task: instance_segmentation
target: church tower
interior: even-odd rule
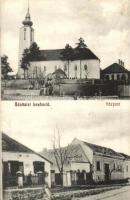
[[[19,40],[19,51],[18,66],[18,76],[19,78],[23,78],[23,72],[24,74],[23,70],[20,65],[21,63],[22,56],[24,51],[24,49],[29,48],[34,41],[34,29],[32,28],[33,22],[31,20],[29,8],[29,0],[28,3],[28,8],[27,13],[23,22],[22,21],[23,25],[20,29]]]

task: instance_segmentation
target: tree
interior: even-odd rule
[[[68,44],[67,43],[65,47],[61,53],[62,58],[63,60],[67,60],[68,66],[68,79],[69,77],[69,65],[70,61],[72,61],[74,57],[74,51],[72,47]]]
[[[61,147],[61,137],[62,137],[60,133],[58,128],[57,127],[57,131],[52,142],[53,144],[53,153],[55,158],[56,164],[58,168],[60,175],[61,180],[60,181],[62,186],[63,184],[63,177],[64,167],[67,161],[70,156],[70,153],[72,153],[70,149],[70,145],[69,145],[66,147]]]
[[[37,61],[41,59],[41,53],[39,48],[36,42],[33,42],[29,49],[30,51],[29,56],[30,54],[30,61]]]
[[[76,45],[75,52],[75,59],[80,60],[80,80],[82,76],[82,71],[81,67],[82,65],[81,64],[83,63],[81,63],[83,59],[86,59],[87,49],[87,45],[85,43],[84,39],[80,37],[78,40],[78,43],[76,43],[77,47]]]
[[[8,57],[5,55],[4,54],[1,58],[1,74],[4,79],[7,79],[8,78],[8,74],[9,72],[13,72],[12,67],[11,69],[10,65],[8,61]]]
[[[24,71],[24,80],[26,77],[26,71],[27,71],[30,64],[30,53],[29,49],[26,48],[23,53],[23,56],[21,62],[21,67]]]

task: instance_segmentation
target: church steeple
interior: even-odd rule
[[[19,51],[18,66],[19,64],[18,75],[20,77],[24,77],[23,75],[24,73],[21,67],[21,62],[23,55],[23,53],[26,48],[30,48],[31,45],[34,41],[34,30],[32,26],[33,24],[31,20],[29,5],[29,0],[28,1],[28,6],[26,16],[25,15],[25,20],[23,21],[23,25],[25,25],[20,28],[19,39]]]
[[[33,21],[32,23],[31,18],[29,8],[29,0],[28,1],[28,6],[27,13],[25,17],[25,20],[23,21],[23,25],[28,26],[32,26],[33,25]]]

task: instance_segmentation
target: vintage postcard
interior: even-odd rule
[[[3,200],[33,200],[45,200],[49,199],[62,200],[100,200],[104,199],[113,200],[129,200],[130,194],[130,125],[129,121],[130,111],[128,108],[130,105],[128,101],[123,101],[120,107],[107,107],[103,106],[102,102],[95,104],[95,101],[72,102],[67,101],[63,103],[62,101],[57,102],[51,101],[51,106],[37,107],[14,107],[14,102],[7,102],[3,101],[2,104],[2,162],[3,168],[2,172]]]
[[[124,0],[36,0],[1,0],[1,71],[0,132],[0,200],[100,200],[104,199],[113,200],[128,200],[130,196],[130,125],[129,121],[130,111],[130,47],[129,39],[130,31],[129,19],[130,21],[130,0]]]
[[[2,100],[53,100],[102,99],[128,99],[130,96],[130,57],[129,39],[130,29],[129,23],[130,13],[130,0],[79,0],[38,0],[37,2],[34,0],[1,0],[2,7],[1,12],[2,19],[1,44],[2,86]]]

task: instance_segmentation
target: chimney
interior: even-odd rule
[[[118,59],[118,64],[120,64],[120,59]]]

